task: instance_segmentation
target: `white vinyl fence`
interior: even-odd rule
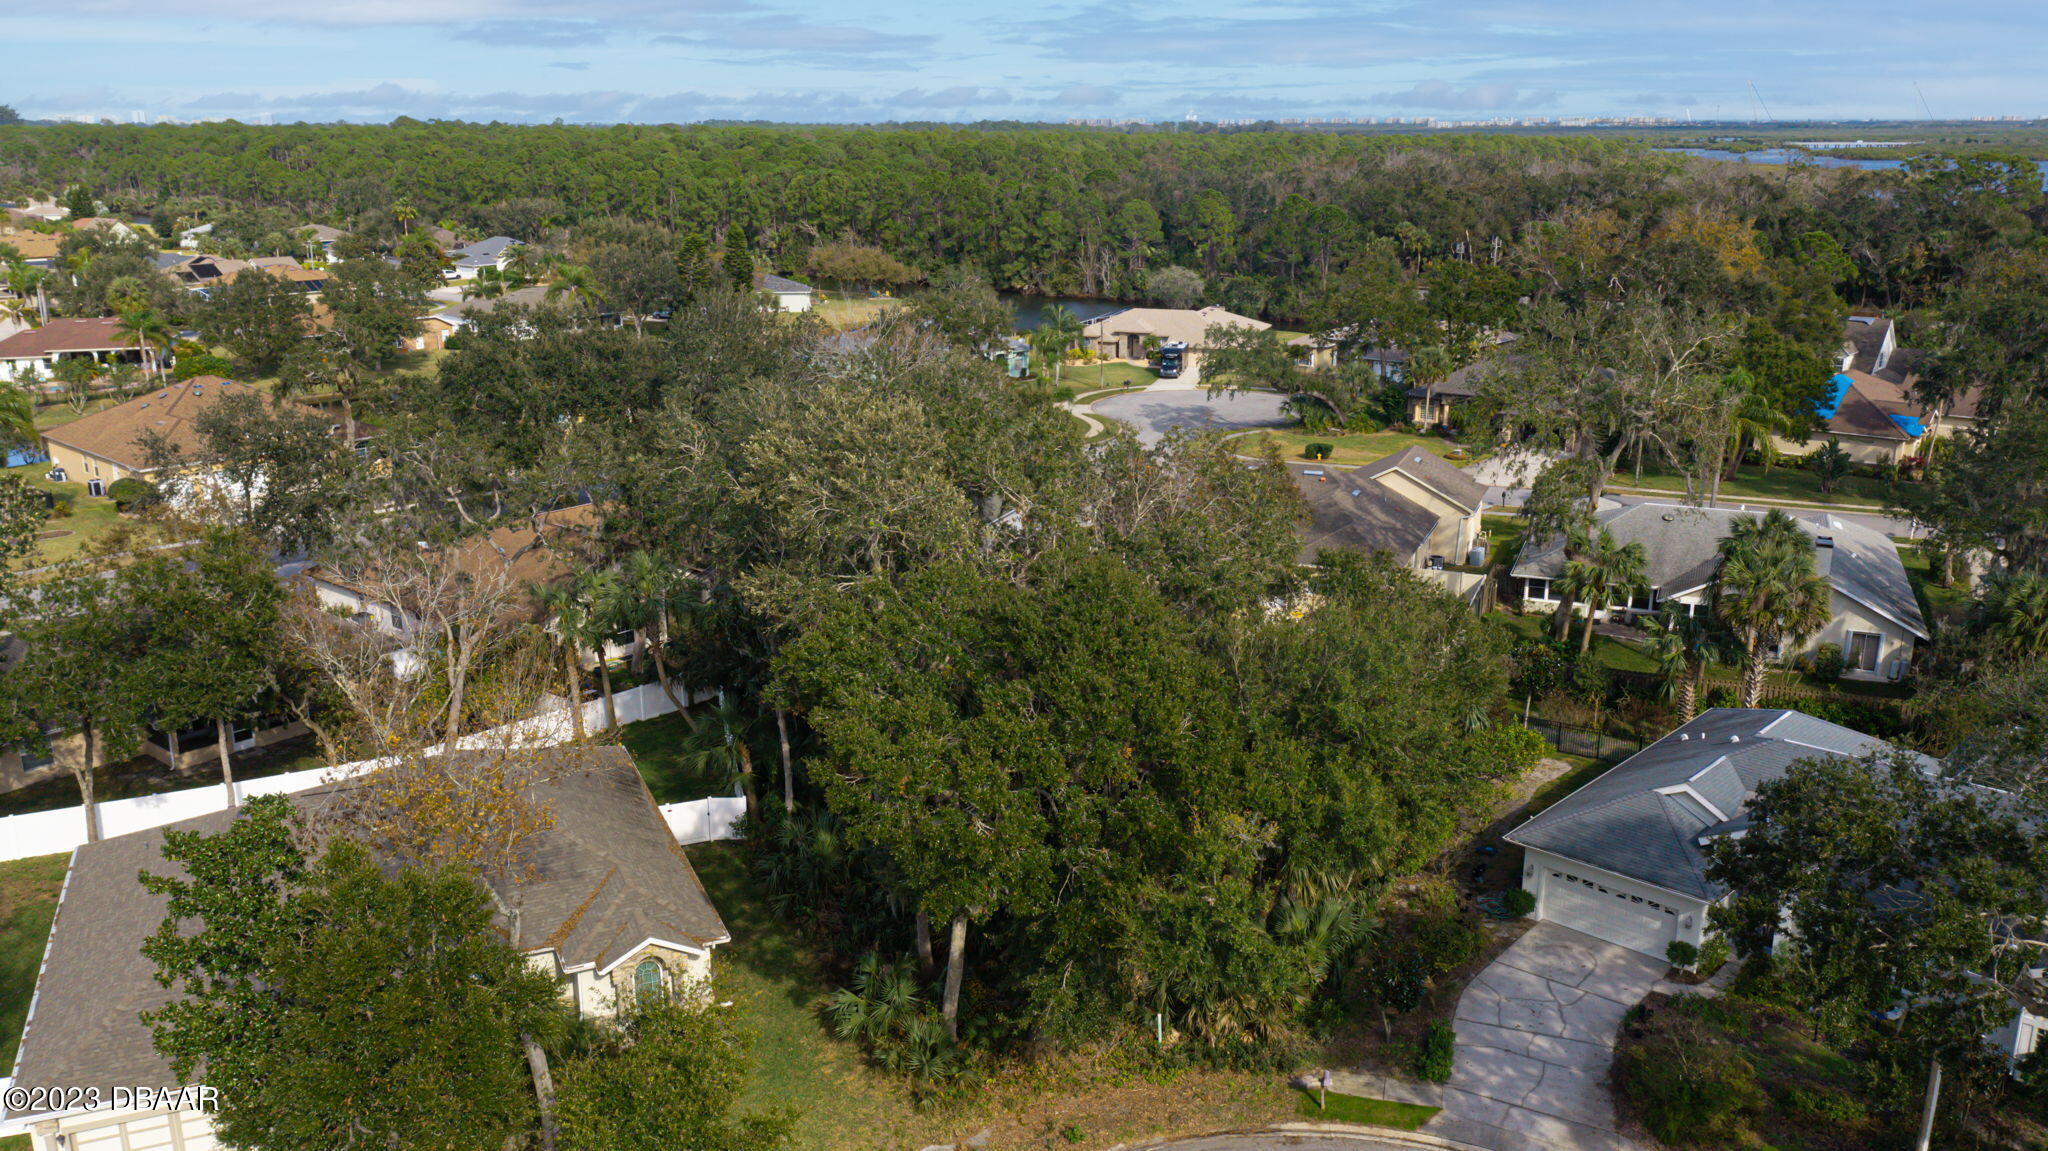
[[[223,809],[228,801],[225,787],[218,784],[98,803],[103,836],[111,837],[170,824]],[[0,861],[68,852],[86,841],[86,822],[82,806],[0,817]],[[549,710],[531,718],[457,739],[459,749],[555,746],[573,739],[573,725],[562,700],[554,700]],[[744,800],[722,797],[664,806],[662,813],[683,844],[732,837],[732,828],[744,808]],[[292,793],[390,764],[387,757],[236,782],[237,797]],[[657,684],[647,684],[614,693],[614,706],[621,724],[656,717],[677,710]],[[587,732],[602,731],[605,708],[601,699],[584,704]],[[692,693],[692,704],[716,697],[715,690]]]

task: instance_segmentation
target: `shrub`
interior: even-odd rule
[[[155,501],[159,492],[153,484],[135,477],[124,477],[114,481],[106,490],[107,497],[115,502],[121,511],[146,507]]]
[[[1512,916],[1519,917],[1527,916],[1535,910],[1536,898],[1533,893],[1521,888],[1515,888],[1504,893],[1502,901],[1503,910]]]
[[[1812,673],[1817,680],[1825,684],[1832,685],[1838,682],[1847,668],[1846,659],[1840,646],[1833,643],[1822,643],[1816,648],[1811,657]]]
[[[1323,442],[1311,442],[1305,446],[1303,454],[1305,458],[1313,460],[1327,460],[1333,450],[1333,445]]]
[[[61,490],[53,493],[49,507],[50,519],[67,518],[73,514],[78,496],[77,491]]]
[[[172,379],[182,381],[204,376],[215,376],[230,377],[235,373],[234,365],[225,358],[202,351],[177,355],[172,371]]]
[[[1660,1141],[1676,1145],[1707,1145],[1740,1135],[1743,1115],[1759,1110],[1766,1101],[1753,1068],[1737,1051],[1709,1035],[1697,1022],[1682,1020],[1668,1032],[1625,1048],[1616,1055],[1615,1075],[1623,1096],[1647,1128]]]
[[[1816,718],[1884,739],[1896,737],[1904,730],[1904,722],[1897,705],[1880,702],[1837,698],[1811,699],[1766,696],[1759,703],[1766,708],[1782,708],[1802,711]]]
[[[1430,1022],[1414,1057],[1413,1070],[1417,1077],[1427,1082],[1447,1082],[1451,1076],[1454,1062],[1455,1034],[1450,1024],[1440,1020]]]
[[[1697,964],[1699,957],[1699,948],[1693,944],[1682,940],[1673,940],[1667,947],[1665,952],[1667,960],[1674,968],[1691,969]]]
[[[1414,928],[1413,945],[1432,974],[1448,971],[1474,958],[1482,945],[1483,933],[1478,924],[1460,912],[1454,911],[1421,919]]]
[[[1719,971],[1730,959],[1732,954],[1730,945],[1725,937],[1717,935],[1707,939],[1698,951],[1697,968],[1702,975],[1711,976]]]

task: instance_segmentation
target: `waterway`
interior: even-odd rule
[[[1829,155],[1816,155],[1802,150],[1782,148],[1767,148],[1744,152],[1705,148],[1665,148],[1658,150],[1710,160],[1756,164],[1783,165],[1806,165],[1823,168],[1849,168],[1872,171],[1900,169],[1906,165],[1904,160],[1854,158]],[[2048,189],[2048,160],[2036,160],[2036,167],[2042,172],[2044,189]]]
[[[1068,297],[1037,296],[1003,291],[999,296],[1012,313],[1016,329],[1022,332],[1035,331],[1042,322],[1046,311],[1055,306],[1065,306],[1085,323],[1133,305],[1105,300]]]

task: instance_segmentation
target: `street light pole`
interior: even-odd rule
[[[1941,1084],[1942,1074],[1939,1060],[1931,1060],[1924,1109],[1919,1132],[1915,1145],[1916,1151],[1930,1151],[1931,1138]]]

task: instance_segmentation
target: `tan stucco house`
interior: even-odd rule
[[[1773,447],[1782,454],[1805,457],[1832,440],[1856,463],[1877,466],[1904,464],[1925,458],[1932,440],[1978,426],[1981,386],[1973,386],[1947,404],[1929,405],[1915,393],[1920,378],[1915,370],[1924,353],[1897,345],[1895,324],[1883,316],[1868,313],[1851,315],[1845,324],[1845,337],[1828,395],[1816,411],[1823,427],[1803,442],[1773,436]]]
[[[91,494],[99,495],[116,480],[127,477],[150,479],[156,472],[144,450],[144,439],[154,432],[189,459],[199,446],[193,420],[231,395],[269,395],[256,387],[216,376],[203,376],[159,387],[126,402],[45,431],[41,439],[54,471],[61,469],[65,481],[85,484]]]
[[[1417,446],[1398,451],[1365,466],[1347,469],[1331,465],[1290,465],[1290,472],[1307,505],[1308,521],[1302,530],[1301,563],[1313,564],[1321,552],[1331,549],[1386,552],[1404,566],[1440,579],[1453,574],[1445,570],[1465,563],[1478,535],[1487,489],[1450,462]],[[1446,581],[1454,591],[1462,591],[1461,581]]]
[[[609,1018],[628,996],[688,993],[710,975],[713,949],[731,940],[728,931],[623,747],[560,747],[544,751],[526,793],[553,821],[528,844],[520,878],[491,880],[503,903],[520,908],[517,923],[500,921],[511,944],[536,968],[556,978],[563,1000],[587,1018]],[[14,1083],[17,1088],[143,1088],[168,1092],[180,1087],[138,1014],[171,1003],[176,993],[159,985],[139,947],[164,919],[167,901],[137,884],[138,871],[168,869],[161,853],[166,831],[218,833],[234,819],[232,810],[80,846],[73,855],[21,1042]],[[208,1115],[191,1100],[48,1112],[23,1116],[35,1151],[122,1151],[147,1147],[201,1151],[216,1146]],[[311,809],[359,780],[298,792],[292,802]]]
[[[1233,313],[1219,306],[1212,305],[1198,309],[1128,308],[1098,318],[1082,327],[1083,345],[1108,358],[1143,361],[1149,357],[1149,348],[1159,343],[1183,343],[1188,350],[1186,362],[1190,368],[1197,366],[1208,328],[1217,326],[1250,328],[1263,331],[1271,328],[1270,323]]]

